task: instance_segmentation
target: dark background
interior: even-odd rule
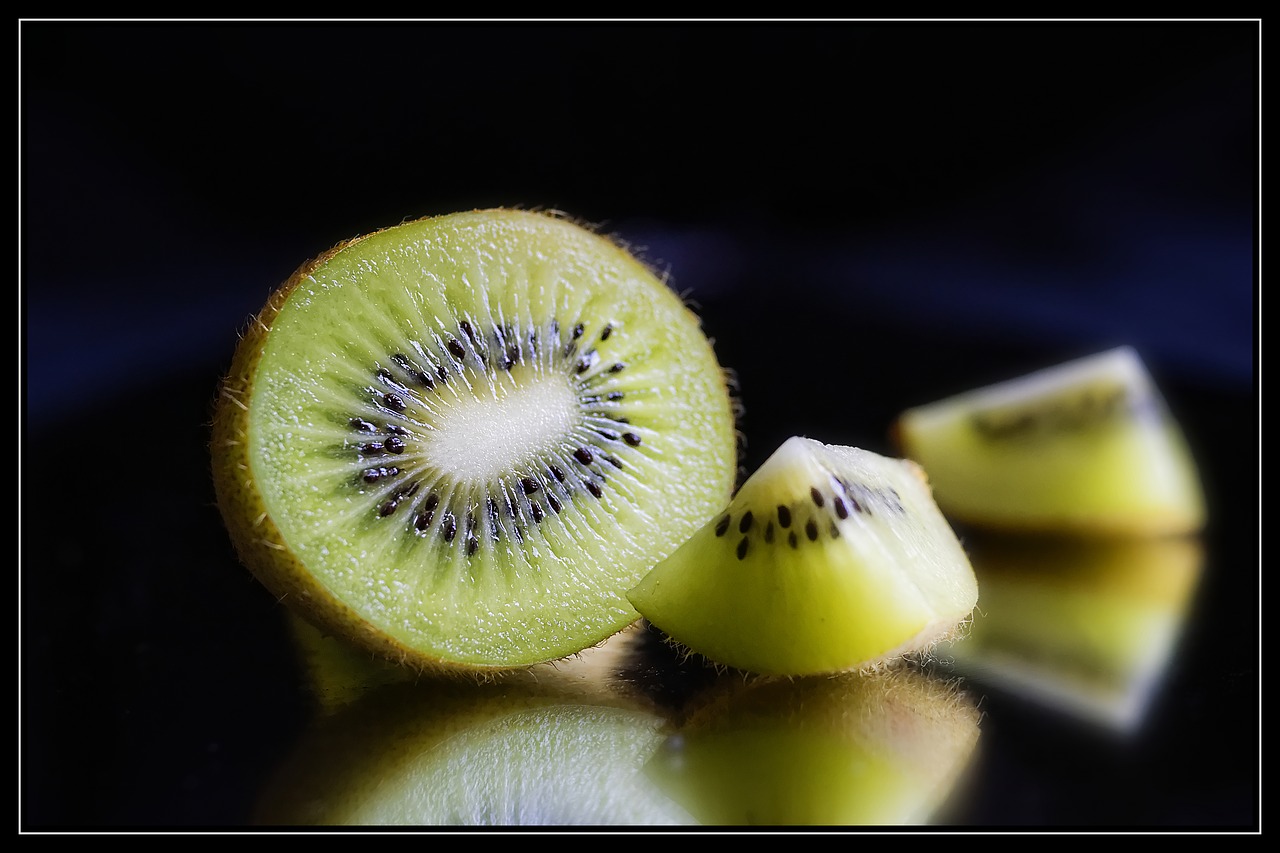
[[[558,209],[619,235],[687,292],[741,386],[748,470],[792,433],[886,452],[888,422],[903,407],[1122,343],[1137,346],[1189,433],[1211,498],[1202,614],[1174,677],[1163,722],[1118,756],[1034,716],[989,716],[990,765],[974,800],[974,826],[1249,829],[1259,821],[1259,461],[1257,248],[1259,200],[1260,22],[1237,22],[393,23],[91,23],[24,21],[19,25],[20,377],[20,829],[225,827],[243,825],[260,782],[296,732],[304,713],[278,608],[237,563],[213,505],[205,444],[214,388],[247,318],[296,266],[340,240],[412,217],[494,205]]]

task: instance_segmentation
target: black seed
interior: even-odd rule
[[[744,513],[738,525],[740,532],[745,533],[751,528],[753,520],[753,513],[749,510]]]
[[[497,517],[499,512],[497,503],[492,496],[486,498],[486,507],[488,511],[488,515],[493,518]]]
[[[810,494],[814,504],[818,507],[822,507],[824,504],[824,500],[820,491],[815,487],[811,487]]]
[[[618,469],[623,469],[623,464],[620,460],[615,457],[611,455],[606,455],[605,459],[609,464]]]
[[[635,447],[640,445],[642,440],[638,435],[632,432],[623,433],[622,439],[629,445]]]
[[[616,416],[611,419],[616,423],[623,424],[629,424],[630,422],[629,418],[622,416]]]
[[[748,550],[748,537],[743,537],[738,544],[736,549],[737,557],[740,560],[744,559]]]
[[[866,512],[862,504],[854,497],[850,494],[850,501],[855,511],[861,513]]]
[[[404,411],[406,407],[404,400],[394,393],[389,392],[383,395],[383,400],[386,406],[391,409],[398,412]]]
[[[549,468],[551,474],[558,482],[563,483],[565,482],[565,476],[562,470],[557,466],[554,465]]]
[[[606,395],[606,399],[610,401],[619,401],[625,398],[625,393],[620,391],[613,391],[615,392],[610,392]]]
[[[433,512],[435,508],[439,505],[440,497],[435,493],[431,493],[424,503],[424,509],[429,513]]]
[[[445,365],[442,364],[437,367],[436,373],[441,382],[447,382],[449,374],[448,370]]]
[[[415,377],[417,381],[428,389],[433,389],[435,384],[429,375],[425,372],[415,372]]]
[[[563,347],[563,356],[567,359],[573,355],[577,350],[577,343],[570,342]]]
[[[386,424],[385,431],[390,434],[402,436],[406,436],[409,434],[408,430],[401,426],[394,424]]]
[[[616,362],[610,367],[608,372],[613,373],[617,373],[622,371],[627,365],[622,362]]]
[[[837,515],[840,519],[846,519],[849,515],[848,510],[842,499],[838,496],[834,498],[833,503],[834,508]]]
[[[407,485],[402,487],[395,492],[394,496],[396,500],[400,500],[404,498],[413,496],[419,489],[422,484],[418,481],[412,481]]]
[[[601,341],[606,340],[609,338],[612,332],[613,328],[611,324],[606,324],[601,333],[600,338]]]
[[[785,529],[790,527],[791,521],[791,513],[788,507],[780,504],[777,509],[777,515],[780,526]]]
[[[383,502],[379,508],[378,511],[379,516],[385,517],[391,514],[397,508],[397,500],[393,497]]]
[[[595,480],[588,480],[585,484],[586,488],[594,497],[599,498],[602,496],[602,488]]]
[[[533,501],[530,506],[532,518],[536,522],[541,522],[544,517],[544,512],[539,504]]]
[[[441,533],[446,542],[451,542],[454,538],[457,531],[456,520],[452,514],[447,513],[443,515],[440,527]]]
[[[384,380],[392,380],[392,373],[385,367],[379,367],[375,372],[376,376]]]
[[[379,442],[367,442],[357,446],[358,451],[362,454],[367,454],[371,455],[383,452],[383,445]]]
[[[447,345],[449,352],[456,358],[460,360],[465,356],[465,349],[459,341],[451,338]]]
[[[553,494],[548,493],[548,503],[553,512],[557,513],[561,512],[562,505],[558,498]]]
[[[594,349],[584,353],[577,365],[577,373],[581,374],[587,371],[590,367],[594,365],[597,359],[597,355]]]
[[[718,521],[715,527],[715,534],[717,537],[722,536],[726,533],[730,523],[730,516],[726,515]]]
[[[815,541],[818,537],[818,531],[816,523],[811,519],[805,524],[805,532],[810,541]]]
[[[348,425],[359,431],[366,432],[376,432],[377,428],[374,424],[366,420],[359,418],[351,418]]]
[[[788,535],[788,540],[790,547],[794,549],[798,547],[798,540],[795,532],[791,531]]]
[[[539,485],[537,481],[530,477],[525,477],[520,479],[520,485],[523,492],[527,495],[532,494],[539,490]]]
[[[575,459],[584,465],[588,465],[593,461],[593,457],[589,449],[585,447],[579,447],[573,454]]]
[[[774,539],[775,529],[773,522],[771,521],[767,523],[764,534],[765,543],[772,543]]]
[[[428,509],[424,509],[415,515],[414,525],[417,531],[422,532],[429,527],[433,514],[432,510]]]
[[[610,441],[617,441],[620,437],[618,433],[614,431],[606,429],[599,429],[597,431],[599,435]]]
[[[469,322],[464,320],[460,325],[461,329],[473,345],[478,348],[479,344],[475,334],[473,328]]]
[[[830,533],[833,538],[839,538],[840,533],[835,523],[831,521],[830,528]]]
[[[524,540],[522,528],[518,526],[513,527],[512,532],[517,543],[523,543]]]
[[[400,454],[407,448],[404,440],[396,436],[391,436],[383,444],[385,451],[394,454]]]
[[[385,477],[393,476],[399,473],[399,469],[394,467],[380,467],[365,469],[362,473],[362,479],[367,483],[373,483]]]
[[[585,331],[584,324],[579,323],[575,325],[572,331],[572,338],[575,340],[581,337]]]
[[[466,540],[466,552],[468,556],[474,555],[478,549],[480,543],[473,535]]]

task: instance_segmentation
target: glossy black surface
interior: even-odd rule
[[[1125,736],[968,679],[982,712],[979,756],[948,827],[963,830],[1191,830],[1250,832],[1260,829],[1260,458],[1256,280],[1259,27],[1244,23],[420,24],[21,24],[21,436],[19,450],[19,830],[236,830],[249,824],[264,787],[307,727],[311,707],[282,610],[237,562],[213,504],[206,443],[213,392],[247,317],[300,262],[342,239],[410,217],[492,205],[558,208],[620,234],[688,292],[742,390],[747,471],[792,433],[889,452],[887,425],[903,407],[1123,343],[1139,349],[1190,438],[1211,501],[1202,572],[1180,641],[1143,723]],[[701,686],[674,666],[657,674],[653,692],[688,696]]]

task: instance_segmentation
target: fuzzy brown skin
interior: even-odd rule
[[[457,676],[483,681],[523,668],[472,666],[438,660],[395,642],[318,584],[288,546],[263,503],[252,477],[246,435],[257,366],[271,332],[272,324],[291,294],[312,272],[335,255],[369,237],[374,232],[342,242],[299,267],[272,295],[244,332],[234,354],[229,371],[221,381],[214,405],[210,451],[216,501],[239,559],[278,600],[321,629],[341,637],[374,654],[426,674]]]

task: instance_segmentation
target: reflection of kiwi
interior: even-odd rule
[[[266,826],[550,826],[687,824],[692,818],[647,778],[642,769],[665,735],[667,722],[642,695],[612,670],[627,667],[626,633],[577,657],[537,672],[515,672],[495,684],[424,680],[381,685],[315,721],[265,787],[256,806],[255,823]]]
[[[875,674],[748,682],[723,681],[724,691],[705,703],[658,751],[647,767],[648,774],[702,824],[721,826],[816,825],[911,825],[930,822],[958,795],[957,788],[977,744],[979,714],[971,699],[952,682],[941,681],[907,666]]]
[[[1202,572],[1203,546],[1197,538],[1166,537],[1113,540],[987,534],[970,536],[968,543],[976,573],[983,588],[983,604],[966,636],[946,649],[957,669],[973,679],[1122,731],[1140,724],[1171,661]]]
[[[493,209],[418,220],[342,244],[299,269],[270,299],[244,337],[220,391],[211,448],[218,501],[240,556],[271,591],[327,630],[418,669],[482,673],[558,659],[593,645],[636,619],[624,591],[724,503],[736,476],[736,433],[725,377],[697,320],[665,283],[616,243],[553,215]]]
[[[930,495],[928,484],[915,464],[855,448],[826,445],[808,438],[791,437],[745,482],[730,504],[627,593],[638,611],[676,642],[719,664],[771,675],[810,675],[877,666],[905,653],[923,650],[954,631],[972,612],[979,592],[967,556]]]
[[[1153,534],[1195,531],[1204,525],[1204,500],[1195,464],[1182,433],[1134,349],[1121,347],[907,410],[894,423],[893,434],[906,455],[920,463],[928,473],[939,506],[953,518],[973,525],[1024,530],[1093,532],[1111,534]]]

